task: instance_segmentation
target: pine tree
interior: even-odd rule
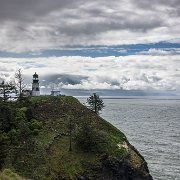
[[[100,111],[104,108],[104,104],[102,99],[95,93],[92,94],[94,95],[92,95],[87,99],[87,103],[89,104],[91,110],[95,112],[97,114],[99,114],[99,110]]]
[[[11,83],[6,83],[3,81],[0,85],[0,94],[2,94],[2,98],[4,102],[8,100],[10,97],[11,99],[11,94],[16,92],[16,89],[14,84],[10,82]]]

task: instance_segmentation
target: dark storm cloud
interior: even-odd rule
[[[73,7],[74,5],[79,3],[79,1],[71,0],[54,0],[52,1],[48,0],[0,0],[0,19],[3,20],[11,20],[15,21],[26,20],[35,20],[35,18],[41,17],[55,10],[60,10],[68,7],[69,8]]]
[[[119,0],[110,2],[105,0],[92,1],[74,0],[11,0],[0,0],[0,21],[1,25],[0,32],[0,50],[3,51],[19,52],[30,51],[37,51],[43,49],[56,49],[61,46],[76,45],[105,45],[109,44],[114,45],[123,43],[152,42],[156,42],[163,40],[176,39],[179,35],[179,0],[163,1],[165,0],[141,0],[137,1],[133,0]]]
[[[79,75],[63,74],[57,74],[53,75],[50,75],[41,77],[45,79],[45,82],[46,84],[53,83],[59,84],[60,83],[67,85],[69,84],[72,85],[80,84],[82,80],[86,80],[89,78],[86,76]]]
[[[120,18],[122,17],[117,17],[109,21],[96,22],[88,21],[83,24],[83,26],[80,22],[77,24],[73,25],[73,27],[72,29],[70,24],[69,26],[68,24],[63,27],[59,28],[59,31],[65,34],[73,36],[80,35],[84,35],[89,36],[94,35],[112,30],[117,31],[121,29],[122,30],[137,31],[146,31],[152,29],[156,27],[161,26],[164,24],[161,20],[159,17],[159,19],[155,18],[150,18],[148,22],[144,19],[139,19],[138,17],[133,19],[129,19],[128,17]]]
[[[179,16],[180,14],[180,1],[178,0],[170,0],[168,1],[164,0],[131,0],[132,3],[136,6],[138,7],[136,8],[140,8],[148,10],[154,10],[152,11],[157,10],[162,11],[163,9],[167,12],[169,16]]]
[[[160,5],[160,7],[162,6],[167,7],[176,8],[180,6],[180,4],[179,0],[168,0],[170,1],[162,0],[137,0],[139,1],[135,0],[131,0],[131,2],[142,8],[149,9],[159,8]]]

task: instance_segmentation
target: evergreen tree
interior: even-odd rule
[[[10,106],[6,104],[2,103],[0,103],[0,169],[2,168],[7,155],[8,155],[9,149],[9,145],[10,141],[9,134],[8,134],[10,130],[14,127],[15,127],[15,122],[14,113]]]
[[[6,134],[7,133],[3,133],[0,129],[0,170],[3,168],[4,162],[8,152],[8,138]]]
[[[3,81],[0,85],[0,94],[2,94],[2,99],[4,102],[8,100],[10,97],[11,99],[11,95],[9,95],[16,92],[16,90],[15,86],[11,81],[10,83],[6,83]]]
[[[97,114],[99,114],[99,110],[100,111],[103,109],[104,105],[103,101],[96,93],[92,93],[94,94],[92,95],[87,99],[87,103],[89,104],[91,110],[92,110]]]

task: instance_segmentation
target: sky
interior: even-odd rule
[[[180,0],[118,0],[114,1],[100,0],[8,0],[0,0],[0,82],[3,80],[8,81],[12,80],[17,69],[21,68],[23,72],[27,86],[30,87],[32,80],[32,76],[36,71],[39,76],[41,89],[43,93],[52,88],[60,89],[69,93],[76,91],[78,95],[85,91],[90,92],[97,91],[106,94],[116,94],[127,91],[152,92],[156,92],[167,93],[175,95],[180,95]]]

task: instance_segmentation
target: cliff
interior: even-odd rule
[[[3,168],[10,168],[15,170],[21,176],[32,179],[99,179],[114,180],[118,179],[125,180],[151,180],[152,178],[149,172],[146,161],[144,159],[140,154],[128,141],[123,133],[109,123],[85,107],[76,99],[72,97],[53,97],[46,96],[42,97],[31,97],[23,102],[21,105],[8,105],[10,110],[8,111],[13,111],[12,116],[15,116],[14,120],[16,123],[11,130],[7,131],[9,139],[9,147],[8,152],[4,161]],[[12,137],[12,132],[14,133]]]

